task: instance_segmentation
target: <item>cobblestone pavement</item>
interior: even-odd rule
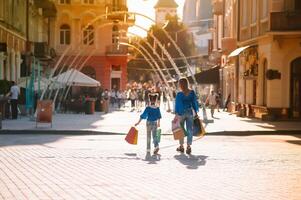
[[[136,147],[128,144],[124,141],[124,136],[101,136],[39,135],[0,135],[0,199],[102,199],[158,199],[237,200],[301,200],[301,141],[300,136],[255,136],[241,137],[219,136],[207,136],[193,143],[193,155],[189,156],[175,152],[176,142],[169,136],[163,136],[161,145],[160,156],[145,159],[145,137],[142,133],[139,137],[139,143]]]

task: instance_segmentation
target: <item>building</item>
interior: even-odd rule
[[[24,1],[4,0],[6,1],[0,1],[0,80],[5,80],[19,82],[21,77],[25,77],[29,75],[30,71],[30,59],[28,59],[29,55],[33,54],[37,43],[48,42],[48,20],[55,15],[55,10],[52,3],[49,0],[39,1],[28,0]]]
[[[165,24],[167,16],[175,17],[177,14],[177,8],[178,6],[175,0],[158,0],[158,1],[154,8],[155,8],[155,20],[157,25],[163,26]]]
[[[129,19],[129,15],[121,14],[109,14],[115,11],[127,11],[126,0],[56,0],[55,3],[57,10],[57,18],[53,22],[54,32],[52,33],[53,43],[51,44],[54,48],[59,56],[64,56],[64,60],[60,63],[60,67],[71,67],[81,71],[87,75],[99,81],[104,89],[125,89],[127,81],[127,48],[119,44],[121,34],[126,35],[125,33],[129,25],[120,22],[125,20],[130,23]]]
[[[186,0],[184,5],[183,14],[183,23],[188,27],[188,31],[193,35],[194,42],[196,47],[196,54],[200,55],[199,64],[201,69],[205,69],[211,66],[207,65],[208,57],[208,50],[209,44],[212,39],[213,18],[212,11],[212,7],[211,0]]]
[[[213,1],[213,13],[223,19],[223,36],[217,38],[221,40],[223,56],[222,60],[223,70],[223,82],[224,96],[231,94],[233,97],[233,109],[238,110],[241,115],[266,119],[288,119],[301,118],[301,29],[301,4],[299,0],[264,0],[260,1],[252,0],[226,0],[222,1]]]

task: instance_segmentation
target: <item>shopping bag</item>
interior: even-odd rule
[[[138,131],[135,127],[131,127],[131,128],[125,138],[126,141],[130,144],[137,145],[138,135]]]
[[[185,122],[183,121],[181,121],[180,124],[184,132],[184,137],[189,135],[188,134],[188,133],[186,129],[185,128]]]
[[[161,130],[162,129],[158,128],[156,134],[157,142],[160,143],[161,137]]]
[[[204,127],[201,120],[197,117],[195,119],[194,117],[193,126],[193,135],[199,137],[200,137],[204,136],[206,132],[205,131]]]
[[[175,140],[179,140],[184,138],[185,136],[184,131],[181,125],[180,120],[173,120],[172,123],[172,129],[173,135]]]

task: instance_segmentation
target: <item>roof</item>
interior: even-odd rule
[[[153,7],[156,8],[177,8],[178,6],[178,4],[174,1],[176,0],[158,0],[157,4]]]

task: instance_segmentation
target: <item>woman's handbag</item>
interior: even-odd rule
[[[184,131],[182,127],[179,119],[175,119],[177,120],[173,120],[172,123],[172,129],[173,135],[175,140],[179,140],[184,138],[185,136]]]
[[[126,141],[130,144],[137,145],[138,135],[138,131],[135,127],[131,127],[131,128],[125,138]]]
[[[193,123],[193,135],[199,137],[200,137],[204,136],[206,132],[205,131],[204,127],[201,120],[200,121],[199,117],[195,117]]]

